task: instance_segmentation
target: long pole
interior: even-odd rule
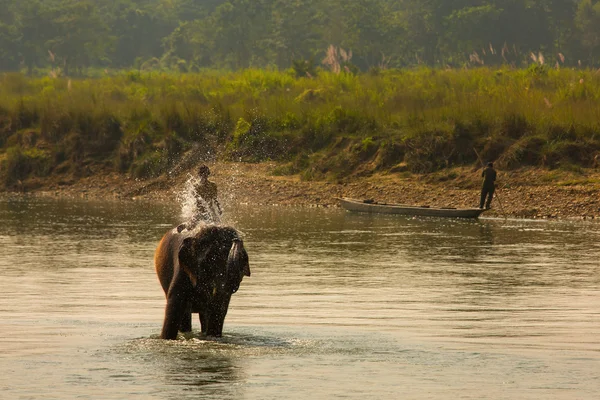
[[[505,212],[501,201],[499,195],[497,188],[496,188],[495,192],[496,196],[496,200],[497,199],[500,206],[501,211],[504,216],[505,219],[507,219],[507,216]],[[482,159],[479,154],[475,148],[473,148],[473,149],[479,160],[483,168],[485,165]]]

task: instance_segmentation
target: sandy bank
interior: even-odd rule
[[[390,174],[353,178],[338,182],[312,181],[303,181],[297,176],[273,176],[271,172],[275,165],[271,163],[252,164],[244,163],[211,163],[212,178],[218,185],[221,200],[226,207],[240,204],[338,207],[337,197],[371,198],[380,201],[422,205],[460,207],[478,207],[480,185],[479,170],[466,168],[425,176],[402,174]],[[593,170],[575,173],[526,169],[508,172],[499,171],[499,185],[498,196],[486,216],[504,216],[528,218],[558,218],[593,219],[600,218],[600,171]],[[24,185],[22,190],[36,195],[70,197],[113,198],[130,200],[149,199],[173,201],[184,185],[190,173],[184,172],[176,175],[164,176],[149,180],[138,180],[116,174],[98,174],[75,181],[51,179],[29,183],[29,188]]]

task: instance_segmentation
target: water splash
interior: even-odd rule
[[[200,182],[199,178],[189,174],[182,190],[176,196],[178,201],[181,205],[181,219],[187,223],[195,220],[200,223],[198,225],[208,224],[221,225],[221,216],[217,205],[213,202],[209,202],[197,193],[195,187]],[[206,212],[199,212],[198,207],[199,203]]]
[[[240,168],[238,164],[233,164],[229,166],[226,178],[222,179],[222,188],[220,187],[221,197],[226,205],[234,205],[238,203],[237,195],[237,191],[242,187],[242,183],[239,178],[240,173]]]
[[[184,221],[190,221],[192,218],[196,209],[196,200],[194,194],[194,184],[199,181],[189,173],[187,178],[182,190],[176,194],[177,201],[181,204],[181,219]]]

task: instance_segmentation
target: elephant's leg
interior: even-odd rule
[[[221,337],[224,323],[224,320],[220,321],[217,321],[213,324],[211,324],[206,333],[207,336]]]
[[[201,328],[201,332],[204,334],[206,334],[208,325],[207,321],[206,314],[205,312],[199,312],[199,316]]]
[[[210,314],[210,318],[208,318],[208,326],[206,332],[205,332],[207,336],[221,337],[224,323],[225,315],[218,312]]]
[[[185,290],[183,274],[177,274],[169,288],[167,296],[167,304],[165,310],[165,316],[161,336],[162,339],[176,339],[177,335],[185,314],[189,313],[188,308],[188,296]]]
[[[192,323],[191,308],[189,305],[184,313],[183,312],[182,318],[180,324],[179,331],[184,332],[191,332],[192,330]]]
[[[168,298],[166,307],[165,312],[165,316],[163,326],[161,333],[161,339],[176,339],[177,335],[182,319],[182,317],[185,312],[185,303],[178,299],[176,295],[171,298]]]

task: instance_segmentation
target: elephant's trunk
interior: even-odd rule
[[[241,282],[244,276],[250,276],[249,262],[247,253],[244,248],[242,240],[237,236],[234,240],[230,249],[226,265],[227,280],[231,287],[231,293],[235,293],[238,289]]]

